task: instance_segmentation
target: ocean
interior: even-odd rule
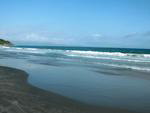
[[[99,106],[103,106],[127,109],[144,113],[150,113],[150,49],[141,49],[119,48],[109,48],[87,47],[76,47],[54,46],[16,46],[14,47],[0,47],[0,65],[13,67],[18,68],[24,70],[29,74],[28,81],[31,84],[37,87],[50,91],[54,92],[59,94],[85,103]]]

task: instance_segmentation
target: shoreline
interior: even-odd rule
[[[121,109],[104,107],[98,107],[90,105],[89,105],[79,102],[76,101],[52,92],[46,91],[42,89],[35,87],[31,85],[27,82],[28,74],[25,72],[21,70],[13,68],[0,66],[0,111],[12,113],[135,113],[130,111]]]

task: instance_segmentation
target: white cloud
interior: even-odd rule
[[[76,43],[75,37],[74,39],[73,37],[66,34],[62,32],[56,32],[40,31],[32,31],[34,32],[28,31],[15,31],[13,32],[8,32],[3,35],[0,35],[0,37],[4,38],[5,39],[9,40],[16,44],[25,44],[23,45],[32,44],[34,45],[39,44],[37,45],[41,44],[40,45],[44,44],[48,45],[52,44],[50,45],[67,45],[71,44]]]
[[[145,31],[147,32],[132,32],[123,36],[123,38],[139,38],[144,37],[146,39],[148,37],[150,37],[150,31]]]
[[[102,37],[102,34],[96,33],[97,34],[92,34],[92,37]]]
[[[49,42],[49,38],[45,36],[40,35],[42,34],[32,33],[28,33],[30,34],[24,34],[26,35],[22,38],[20,39],[23,41],[28,42],[26,41],[35,42]]]
[[[128,34],[127,34],[123,37],[128,38],[134,37],[139,35],[139,33],[137,32],[133,32]]]
[[[5,33],[4,32],[0,32],[0,35],[4,35]]]

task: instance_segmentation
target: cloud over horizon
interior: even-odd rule
[[[122,37],[125,38],[131,38],[144,37],[149,37],[150,39],[150,31],[147,31],[143,32],[133,32],[128,34]]]
[[[14,30],[10,31],[12,32],[8,31],[9,32],[4,31],[0,32],[1,33],[0,38],[4,38],[13,42],[18,45],[55,45],[80,46],[90,46],[109,47],[142,47],[144,43],[145,44],[148,46],[143,46],[147,48],[150,47],[148,43],[150,40],[150,31],[142,32],[135,32],[129,33],[123,36],[112,36],[104,35],[100,33],[89,33],[83,36],[76,36],[70,35],[66,33],[62,32],[51,32],[47,30],[29,30],[31,31],[25,30],[27,31],[21,30],[12,31]]]
[[[149,8],[150,0],[140,0],[137,2],[136,0],[118,1],[120,0],[115,1],[99,0],[86,1],[76,0],[65,1],[57,0],[59,1],[51,0],[47,0],[43,2],[43,0],[26,0],[22,2],[18,2],[18,0],[8,1],[10,0],[3,0],[0,4],[0,14],[1,19],[0,24],[0,33],[1,33],[0,37],[12,41],[17,44],[28,44],[55,45],[85,46],[114,47],[123,47],[150,48],[150,44],[148,43],[150,40],[149,35],[150,37],[150,6]]]

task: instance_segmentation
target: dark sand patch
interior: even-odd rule
[[[34,87],[27,83],[27,78],[28,76],[26,72],[16,69],[5,67],[0,67],[0,113],[131,113],[130,111],[112,108],[100,107],[96,107],[80,103],[75,101],[51,92],[48,92],[44,90]]]

